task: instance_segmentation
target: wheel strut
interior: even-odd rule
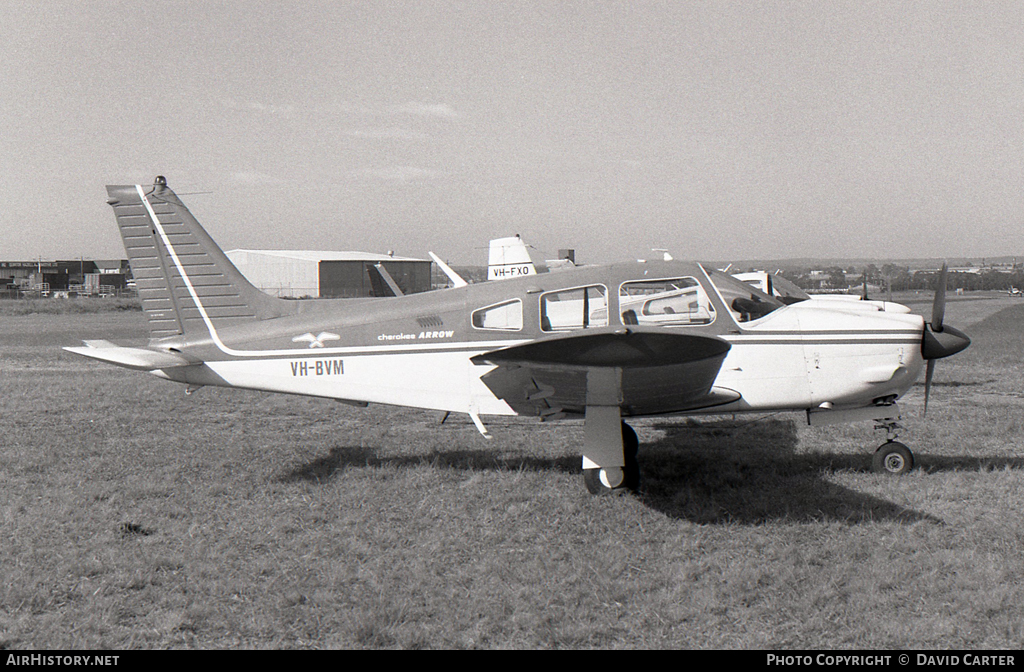
[[[635,491],[639,488],[639,466],[637,457],[639,444],[637,435],[630,425],[621,421],[621,448],[624,465],[622,467],[612,466],[592,468],[584,468],[584,482],[589,492],[595,495]]]
[[[901,428],[896,419],[885,419],[876,422],[875,429],[885,429],[887,442],[892,442],[898,440],[899,431]]]

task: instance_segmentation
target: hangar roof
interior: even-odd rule
[[[227,252],[229,256],[238,253],[269,256],[307,261],[416,261],[425,262],[429,260],[356,251],[291,250],[268,250],[234,249]]]

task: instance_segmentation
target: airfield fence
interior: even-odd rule
[[[58,299],[74,299],[80,297],[122,299],[134,299],[139,296],[135,288],[120,288],[106,285],[98,287],[98,291],[90,293],[76,289],[58,290],[52,290],[47,286],[20,287],[13,285],[8,285],[0,289],[0,300],[34,300],[51,298]]]

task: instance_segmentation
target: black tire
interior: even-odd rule
[[[894,441],[890,441],[877,448],[872,460],[872,468],[874,472],[898,475],[909,473],[916,465],[913,454],[908,447],[901,443]]]
[[[629,425],[623,421],[622,423],[623,453],[628,466],[630,461],[636,462],[639,445],[639,441],[635,430]]]
[[[640,472],[638,459],[639,441],[635,431],[632,427],[624,422],[622,422],[623,446],[623,450],[625,465],[625,480],[623,488],[634,492],[639,489],[640,481]]]

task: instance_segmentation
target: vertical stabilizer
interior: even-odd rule
[[[520,276],[537,274],[536,268],[533,263],[526,245],[518,234],[516,236],[491,240],[489,247],[488,280],[497,280]]]
[[[265,319],[295,312],[296,306],[260,292],[241,274],[168,186],[160,175],[151,187],[132,185],[107,186],[108,202],[113,208],[149,326],[151,340],[180,336],[216,339],[215,331],[249,321]]]

